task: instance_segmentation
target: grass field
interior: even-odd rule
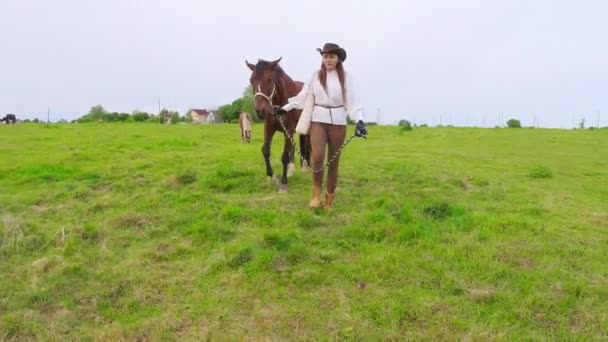
[[[399,339],[500,340],[599,340],[608,338],[608,130],[583,130],[424,128],[404,133],[397,127],[371,127],[369,140],[355,139],[344,152],[334,212],[311,212],[307,207],[311,189],[310,175],[299,171],[289,181],[289,194],[278,194],[276,185],[266,179],[261,151],[262,126],[254,125],[252,144],[241,144],[238,125],[200,126],[161,126],[153,124],[82,124],[50,125],[25,124],[0,127],[0,340],[195,340],[395,340]],[[282,139],[276,135],[272,158],[275,171],[279,170]]]

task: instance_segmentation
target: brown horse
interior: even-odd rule
[[[239,123],[241,131],[241,136],[242,142],[245,142],[250,143],[251,139],[251,125],[252,119],[249,113],[246,112],[242,112],[239,116]]]
[[[272,138],[276,131],[284,133],[285,137],[282,158],[283,170],[279,192],[287,192],[287,178],[288,168],[293,169],[295,148],[293,138],[296,126],[302,111],[294,109],[279,117],[274,114],[274,109],[286,104],[288,99],[298,94],[303,86],[302,82],[295,81],[286,74],[279,65],[280,59],[273,61],[258,60],[255,65],[245,61],[252,73],[250,79],[251,86],[254,93],[255,111],[259,118],[264,121],[264,141],[262,152],[266,166],[266,172],[269,177],[273,177],[273,170],[270,164],[270,157]],[[310,137],[306,135],[300,135],[299,140],[301,160],[301,166],[304,168],[310,165]]]

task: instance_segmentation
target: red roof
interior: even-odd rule
[[[205,109],[193,109],[191,110],[195,112],[195,113],[199,115],[208,116],[209,114],[209,112]]]

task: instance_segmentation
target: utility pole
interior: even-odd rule
[[[50,122],[50,107],[47,107],[47,124],[51,123]]]
[[[575,124],[575,120],[573,115],[572,118],[572,128],[575,129],[576,128]]]
[[[600,111],[598,111],[597,116],[597,126],[599,130],[600,127]]]

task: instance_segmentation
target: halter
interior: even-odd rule
[[[256,96],[260,96],[267,100],[272,108],[276,108],[275,107],[272,100],[276,94],[276,85],[275,76],[273,72],[273,85],[272,90],[270,96],[266,95],[261,89],[259,82],[258,85],[258,92],[254,94],[254,100]]]

